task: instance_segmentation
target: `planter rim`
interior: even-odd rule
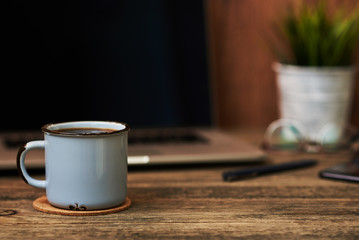
[[[312,73],[321,74],[339,74],[346,73],[346,74],[350,73],[354,73],[358,70],[357,69],[355,65],[343,66],[333,66],[335,67],[327,66],[305,66],[286,64],[281,63],[277,62],[274,62],[272,66],[273,70],[278,73],[280,72],[284,73],[286,72],[288,73],[301,72],[301,74],[314,74]]]

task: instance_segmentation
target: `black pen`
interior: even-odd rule
[[[306,159],[304,160],[292,161],[290,162],[272,165],[242,169],[233,171],[224,172],[222,175],[224,181],[230,181],[239,180],[266,174],[283,171],[307,167],[315,165],[318,161],[311,159]]]

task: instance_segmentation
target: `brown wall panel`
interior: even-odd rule
[[[273,25],[286,10],[288,3],[297,3],[301,1],[287,0],[207,0],[207,14],[209,41],[212,75],[214,83],[217,106],[217,119],[220,126],[224,128],[247,127],[266,127],[269,123],[278,118],[277,93],[275,82],[275,75],[271,67],[275,59],[269,48],[268,40],[271,35]],[[352,119],[352,123],[359,127],[359,82],[357,76]],[[353,6],[357,0],[342,1],[338,0],[330,0],[329,5],[332,10],[343,4]],[[358,60],[356,64],[359,67]]]

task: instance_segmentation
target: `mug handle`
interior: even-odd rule
[[[38,180],[31,177],[28,173],[25,167],[25,159],[27,152],[31,150],[32,149],[44,149],[45,145],[45,141],[43,140],[39,140],[37,141],[32,141],[27,143],[22,147],[19,150],[17,156],[17,168],[23,180],[28,184],[34,187],[41,188],[45,188],[46,186],[46,181],[44,180]]]

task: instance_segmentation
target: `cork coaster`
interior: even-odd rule
[[[115,213],[126,210],[127,209],[131,206],[131,200],[128,198],[126,198],[125,202],[121,205],[113,208],[100,210],[79,211],[69,210],[58,208],[51,205],[48,201],[46,196],[42,196],[34,201],[33,203],[33,207],[37,210],[43,212],[51,214],[63,215],[72,216],[88,216],[103,215],[108,214]]]

